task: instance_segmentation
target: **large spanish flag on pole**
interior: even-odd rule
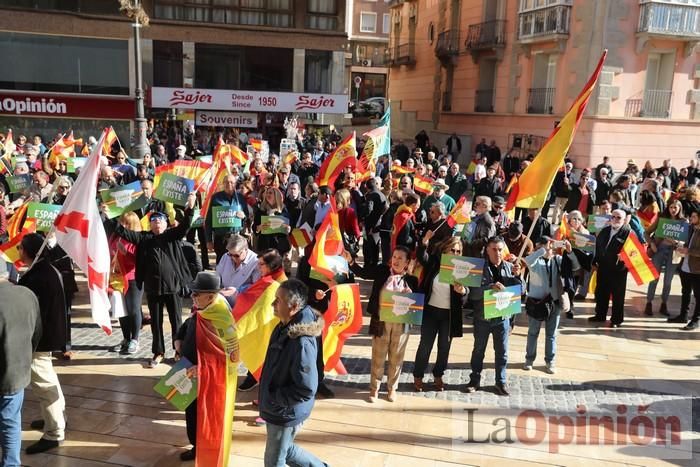
[[[341,255],[344,248],[339,226],[338,215],[335,208],[335,204],[331,197],[332,206],[328,214],[317,230],[315,237],[315,243],[309,258],[309,263],[311,267],[311,277],[312,277],[328,284],[334,283],[337,275],[343,275],[349,273],[349,268],[346,260]]]
[[[259,380],[270,337],[274,328],[279,321],[274,315],[272,304],[280,283],[270,276],[264,276],[239,295],[232,312],[236,323],[236,329],[240,350],[241,360],[255,378]]]
[[[226,467],[229,463],[232,425],[234,410],[237,381],[237,370],[239,355],[239,349],[233,317],[227,301],[223,296],[217,295],[215,301],[208,307],[196,313],[196,340],[198,361],[197,374],[198,381],[197,420],[196,467]]]
[[[343,346],[347,338],[357,333],[362,326],[362,310],[360,301],[359,284],[341,284],[331,288],[331,297],[329,306],[323,317],[325,324],[323,332],[323,348],[324,370],[329,371],[335,369],[338,374],[346,374],[344,367],[340,361]]]
[[[619,254],[620,258],[625,264],[638,286],[643,285],[658,279],[659,273],[648,256],[645,248],[634,233],[630,232]]]
[[[513,207],[528,208],[542,208],[548,195],[557,171],[562,164],[571,145],[577,128],[581,120],[602,68],[607,53],[607,49],[602,54],[597,66],[584,88],[572,105],[568,112],[559,123],[532,162],[524,171],[511,190],[505,210],[509,212]]]
[[[357,157],[355,141],[355,131],[347,136],[333,152],[326,158],[321,167],[316,181],[319,186],[327,186],[332,187],[336,179],[345,167],[349,167],[356,168],[357,162]]]

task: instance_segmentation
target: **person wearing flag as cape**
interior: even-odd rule
[[[212,271],[199,272],[190,286],[195,313],[180,327],[175,344],[176,351],[194,365],[187,370],[188,377],[197,377],[197,398],[186,409],[186,426],[188,439],[193,447],[180,455],[181,460],[188,461],[197,458],[198,465],[209,466],[228,466],[231,440],[231,430],[236,388],[237,370],[240,354],[234,319],[227,301],[219,292],[221,288],[221,280],[217,273]]]

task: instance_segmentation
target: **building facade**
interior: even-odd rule
[[[386,50],[389,42],[390,22],[389,0],[348,0],[347,18],[348,24],[347,28],[352,60],[350,71],[350,80],[348,84],[350,91],[350,98],[354,103],[375,97],[386,97],[388,68],[386,66]]]
[[[185,99],[186,105],[163,105],[150,99],[160,89],[169,89],[179,95],[205,95],[227,90],[230,96],[246,94],[245,99],[255,99],[257,105],[239,104],[222,106],[208,111],[250,111],[251,115],[238,115],[227,121],[257,123],[257,131],[282,135],[284,116],[295,113],[305,118],[307,123],[330,122],[347,112],[347,67],[346,1],[342,0],[146,0],[141,3],[151,23],[140,31],[144,87],[147,91],[147,118],[166,119],[181,113],[192,119],[201,102]],[[65,114],[55,115],[45,112],[21,112],[3,107],[0,111],[0,128],[11,128],[47,134],[74,128],[78,134],[94,133],[96,125],[111,124],[127,135],[135,112],[104,112],[116,102],[134,101],[135,79],[133,23],[121,13],[117,0],[0,0],[0,54],[5,62],[0,79],[1,102],[8,98],[58,102],[66,98],[76,99],[103,112],[84,110],[73,114],[69,102]],[[328,115],[320,113],[317,102],[334,103]]]
[[[579,168],[598,164],[603,156],[610,156],[614,165],[621,169],[630,158],[641,164],[647,159],[657,162],[669,157],[684,165],[700,147],[700,0],[434,0],[416,1],[396,0],[391,2],[390,73],[389,97],[392,101],[393,127],[409,139],[423,128],[438,142],[453,132],[463,137],[462,161],[468,161],[481,138],[494,139],[500,147],[523,154],[535,153],[574,100],[593,71],[603,50],[608,48],[608,56],[598,84],[569,153]]]

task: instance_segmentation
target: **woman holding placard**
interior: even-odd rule
[[[695,298],[695,309],[692,317],[683,330],[694,330],[698,328],[698,323],[700,319],[700,215],[696,210],[690,213],[690,225],[691,229],[687,243],[687,247],[680,246],[676,251],[684,257],[680,265],[680,273],[682,289],[681,311],[678,317],[668,319],[669,322],[684,322],[687,318],[691,292],[692,292]]]
[[[664,267],[664,277],[662,293],[662,302],[659,309],[659,313],[663,315],[668,316],[667,302],[670,294],[673,277],[677,269],[677,265],[674,261],[674,251],[684,242],[672,238],[666,237],[658,227],[670,223],[685,222],[682,205],[678,198],[669,202],[666,208],[657,219],[646,228],[645,232],[645,236],[649,245],[649,251],[653,264],[660,274]],[[647,291],[647,301],[645,309],[645,315],[649,316],[653,316],[652,305],[653,298],[654,300],[658,279],[649,283]]]
[[[468,288],[458,283],[444,283],[439,280],[441,254],[462,256],[462,243],[460,237],[450,237],[437,244],[432,252],[428,251],[429,242],[433,235],[433,231],[428,231],[424,236],[417,252],[417,259],[423,265],[425,273],[421,288],[425,298],[420,342],[416,353],[414,369],[414,389],[418,392],[423,392],[423,377],[436,337],[438,341],[437,357],[433,369],[435,391],[444,391],[444,384],[442,378],[447,365],[452,338],[462,336],[463,319],[462,308],[466,303]]]

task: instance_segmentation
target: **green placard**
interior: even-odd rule
[[[385,322],[400,323],[418,325],[422,324],[424,298],[424,294],[414,293],[406,293],[394,292],[385,290],[380,293],[380,319]]]
[[[67,158],[67,173],[75,173],[77,169],[82,168],[87,161],[88,157],[76,157],[72,158]]]
[[[266,235],[271,234],[288,234],[289,223],[289,219],[283,216],[261,216],[261,233]]]
[[[183,356],[160,381],[155,385],[154,390],[163,396],[177,409],[183,411],[188,407],[197,396],[197,377],[189,378],[187,375],[187,369],[193,366],[191,362]]]
[[[186,205],[189,194],[194,188],[194,180],[182,177],[166,172],[159,175],[159,182],[154,194],[155,198],[181,206]]]
[[[31,175],[27,174],[20,175],[10,176],[5,179],[9,187],[11,193],[18,193],[23,191],[29,188],[33,181]]]
[[[46,232],[50,230],[55,220],[62,208],[62,205],[56,205],[32,202],[28,204],[27,213],[27,217],[36,219],[37,225],[35,230]]]
[[[521,312],[521,295],[522,289],[521,285],[514,285],[499,291],[489,289],[484,291],[484,318],[487,319],[507,317],[517,314]]]
[[[124,212],[137,210],[146,205],[146,199],[143,195],[143,192],[139,180],[126,185],[117,187],[113,189],[100,191],[100,194],[104,204],[106,205],[106,213],[109,219],[120,216]]]
[[[201,216],[199,207],[193,210],[192,220],[190,226],[192,228],[198,228],[203,226],[204,224],[204,220]]]
[[[227,206],[216,206],[212,208],[212,228],[241,228],[241,219],[235,215],[237,211],[232,207]]]
[[[690,225],[686,220],[675,220],[659,217],[657,227],[654,235],[658,238],[664,238],[681,242],[685,242],[689,239]]]
[[[443,254],[441,257],[440,268],[438,277],[440,282],[448,284],[453,284],[455,283],[470,287],[479,287],[481,284],[483,273],[484,259]]]
[[[611,217],[610,215],[598,215],[590,214],[588,218],[587,229],[590,233],[596,233],[598,232],[608,225]]]

